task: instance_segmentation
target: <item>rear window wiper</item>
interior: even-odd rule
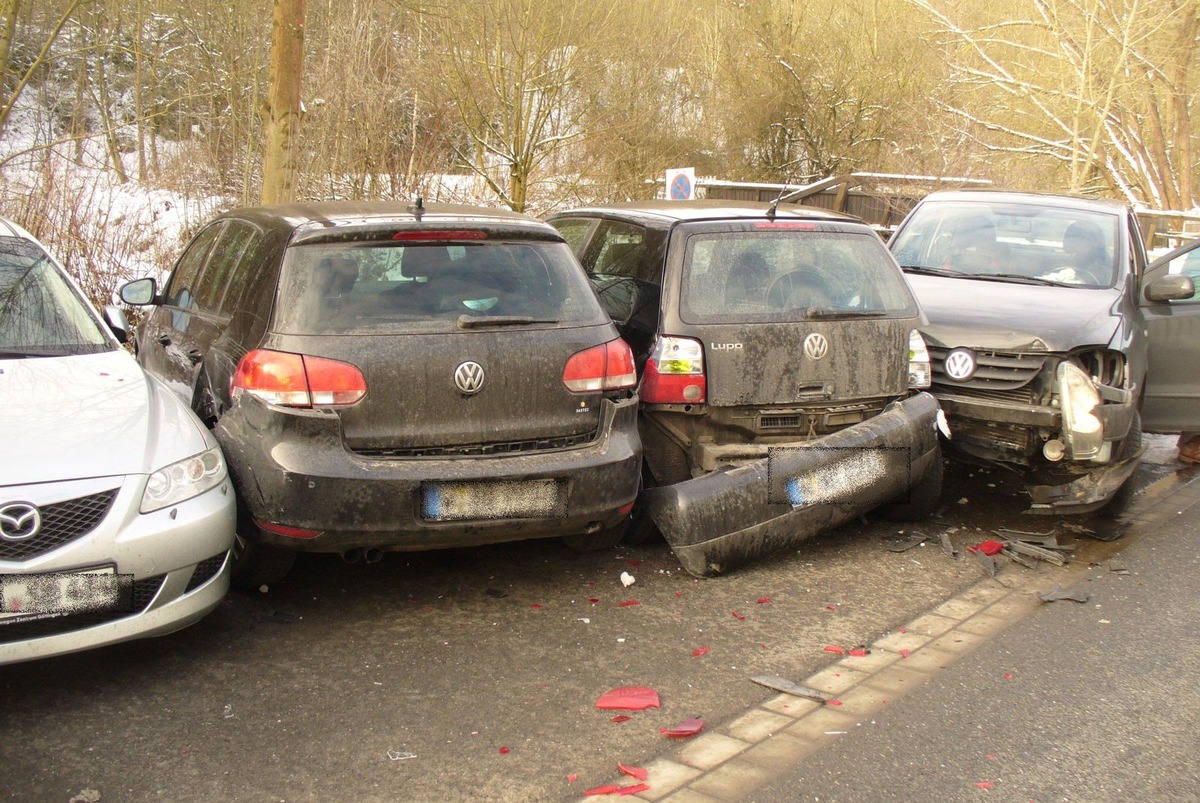
[[[965,275],[956,271],[930,267],[909,265],[902,265],[901,268],[904,272],[925,275],[953,277],[960,277]]]
[[[811,319],[842,318],[857,318],[884,317],[890,314],[884,310],[866,310],[844,309],[824,307],[810,307],[805,310],[805,317]]]
[[[540,324],[551,324],[558,323],[558,319],[552,318],[537,318],[530,316],[474,316],[465,314],[459,316],[457,320],[457,326],[462,329],[466,329],[499,326],[518,326]]]

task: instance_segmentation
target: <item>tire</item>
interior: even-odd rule
[[[934,451],[933,460],[925,476],[910,489],[905,501],[888,505],[883,510],[884,516],[891,521],[904,522],[918,521],[932,516],[940,506],[944,474],[944,463],[939,441]]]
[[[630,517],[626,516],[622,521],[617,524],[593,533],[584,533],[562,536],[561,541],[569,548],[577,552],[585,553],[605,550],[614,547],[623,540],[630,523]]]
[[[247,528],[253,528],[252,524],[239,521],[233,553],[233,561],[231,569],[231,584],[234,588],[245,591],[254,591],[264,585],[268,585],[281,581],[290,571],[296,559],[295,552],[259,542],[252,536],[246,537]]]
[[[1119,517],[1126,509],[1132,501],[1136,492],[1131,476],[1123,483],[1109,500],[1097,512],[1101,517],[1112,519]],[[1135,411],[1128,435],[1120,444],[1113,462],[1119,462],[1138,452],[1142,446],[1142,436],[1140,414]]]

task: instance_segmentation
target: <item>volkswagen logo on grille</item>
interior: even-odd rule
[[[948,378],[958,381],[964,381],[968,379],[975,373],[977,365],[974,355],[970,350],[962,348],[950,350],[944,361],[944,372]]]
[[[827,355],[829,347],[827,339],[822,335],[818,333],[812,333],[806,337],[803,343],[804,352],[807,357],[813,360],[819,360]]]
[[[477,393],[482,388],[484,381],[484,368],[475,361],[467,361],[460,364],[454,372],[454,380],[457,387],[463,394],[470,395]]]
[[[32,537],[38,533],[41,525],[41,517],[37,508],[31,504],[23,503],[13,503],[0,508],[0,539],[8,541],[22,541]]]

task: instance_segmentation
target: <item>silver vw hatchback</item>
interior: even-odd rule
[[[107,327],[65,272],[26,230],[0,219],[0,443],[4,444],[0,467],[0,665],[173,632],[199,620],[216,606],[228,589],[228,566],[236,519],[235,498],[217,441],[177,396],[143,371],[118,341],[129,329],[120,311],[109,310]]]

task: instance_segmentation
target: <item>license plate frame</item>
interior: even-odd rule
[[[123,606],[132,608],[131,586],[128,576],[118,574],[114,565],[107,565],[71,571],[30,574],[0,574],[0,627],[18,622],[116,610]]]
[[[439,522],[472,521],[492,519],[562,518],[565,514],[565,482],[555,479],[537,479],[533,480],[497,480],[424,482],[421,487],[421,515],[424,520]]]

